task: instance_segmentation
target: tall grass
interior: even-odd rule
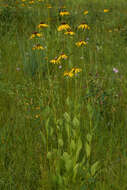
[[[126,68],[127,61],[126,57],[127,53],[126,1],[67,1],[63,3],[62,1],[48,1],[40,2],[36,0],[32,1],[1,1],[0,16],[0,34],[1,38],[0,49],[0,172],[0,190],[71,190],[69,189],[77,190],[127,190],[127,151],[126,104],[127,82],[126,77],[127,73]],[[75,34],[74,36],[65,35],[63,31],[57,30],[61,23],[67,22]],[[51,60],[57,60],[59,56],[64,54],[67,55],[67,59],[61,59],[60,64],[52,64]],[[78,73],[68,76],[64,76],[64,72],[68,73],[75,68],[82,69]],[[83,21],[91,28],[83,30],[77,28]],[[30,38],[34,31],[42,33],[42,37]],[[81,40],[87,42],[87,45],[77,47],[75,43]],[[70,13],[70,15],[61,17],[59,13],[65,9]],[[37,27],[42,22],[49,24],[47,28],[38,29]],[[45,50],[32,50],[38,44],[42,45]],[[83,14],[85,10],[88,10],[88,14]],[[107,8],[110,12],[103,12]],[[61,8],[65,4],[65,8]]]

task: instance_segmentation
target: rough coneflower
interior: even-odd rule
[[[30,39],[32,39],[36,37],[42,37],[42,34],[38,32],[33,32],[31,36],[30,35]]]
[[[63,53],[56,59],[60,60],[63,59],[67,59],[69,57]]]
[[[60,64],[62,59],[64,59],[64,60],[68,58],[68,56],[63,53],[58,57],[56,57],[56,58],[51,60],[50,63],[56,64]]]
[[[89,31],[90,28],[87,24],[83,23],[79,25],[78,28],[79,29],[88,29]]]
[[[47,4],[46,7],[50,9],[51,8],[52,8],[51,4]]]
[[[49,25],[43,22],[42,22],[36,27],[41,28],[47,28],[48,26]]]
[[[80,41],[75,43],[77,47],[79,47],[83,45],[85,45],[86,46],[87,44],[88,43],[82,40]]]
[[[44,50],[44,47],[42,45],[38,44],[36,45],[31,49],[34,50]]]
[[[30,1],[29,0],[29,4],[34,4],[35,3],[34,0]]]
[[[72,68],[69,72],[65,71],[64,74],[64,76],[67,76],[72,77],[76,74],[82,71],[82,69],[78,68]]]
[[[71,28],[68,24],[64,23],[63,23],[56,29],[59,31],[67,30],[65,31],[70,30],[71,30]]]
[[[60,60],[57,59],[59,58],[55,58],[55,59],[50,60],[50,63],[55,64],[60,64]]]
[[[70,15],[70,13],[68,11],[64,10],[65,11],[60,11],[60,16]]]
[[[70,30],[67,31],[63,34],[67,35],[71,35],[69,36],[75,35],[75,32],[74,32]]]
[[[108,9],[104,9],[104,13],[106,13],[110,11]]]
[[[83,14],[86,15],[88,14],[88,11],[86,9]]]

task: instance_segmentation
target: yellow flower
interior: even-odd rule
[[[51,8],[53,7],[49,4],[45,5],[48,7],[46,8]]]
[[[34,0],[30,1],[29,0],[29,4],[34,4],[35,3]]]
[[[37,50],[35,49],[39,50],[43,50],[45,48],[39,44],[38,44],[36,45],[31,49],[33,50]]]
[[[82,71],[82,69],[78,68],[72,68],[70,72],[65,71],[64,74],[64,76],[67,76],[72,77],[76,74]]]
[[[69,72],[68,75],[69,77],[73,77],[75,75],[71,72]]]
[[[31,36],[30,35],[30,39],[32,39],[36,37],[42,37],[42,34],[37,32],[33,32]]]
[[[66,59],[68,58],[67,55],[63,54],[61,54],[57,59],[57,60]]]
[[[60,59],[59,61],[57,58],[53,59],[49,62],[55,64],[59,64],[60,63]]]
[[[35,35],[38,37],[42,37],[42,34],[38,33]]]
[[[82,69],[78,68],[74,68],[74,70],[75,74],[82,71]]]
[[[83,23],[79,25],[78,28],[79,29],[88,29],[89,31],[90,28],[87,24]]]
[[[61,11],[60,14],[60,16],[69,15],[71,14],[67,11]]]
[[[36,27],[41,28],[47,28],[48,26],[49,25],[42,22]]]
[[[64,72],[64,76],[74,77],[72,76],[75,75],[71,72],[66,72],[68,71]]]
[[[70,30],[71,28],[68,24],[64,23],[63,23],[56,29],[59,31],[66,30]]]
[[[68,72],[66,70],[64,73],[64,76],[68,76]]]
[[[71,35],[71,36],[76,34],[74,33],[76,32],[74,32],[70,30],[70,31],[65,32],[64,34],[67,35]]]
[[[36,38],[34,37],[37,35],[33,34],[30,36],[30,39]]]
[[[86,9],[84,12],[84,15],[87,15],[88,13],[88,11]]]
[[[82,69],[78,68],[72,68],[72,71],[71,69],[70,73],[77,74],[77,73],[82,71]]]
[[[110,11],[108,9],[104,9],[105,14],[106,13]]]
[[[59,57],[51,60],[50,63],[57,64],[61,63],[61,61],[60,63],[61,59],[67,59],[68,58],[67,55],[63,54],[62,53]]]
[[[23,3],[23,4],[20,5],[23,7],[27,6]]]
[[[39,118],[41,116],[39,115],[35,115],[35,118]]]
[[[79,47],[83,45],[87,45],[87,42],[83,41],[80,41],[75,43],[77,47],[78,46]]]

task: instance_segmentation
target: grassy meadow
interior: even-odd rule
[[[65,0],[0,0],[0,190],[127,190],[127,84],[127,0],[94,0]]]

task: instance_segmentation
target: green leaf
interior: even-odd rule
[[[75,142],[72,138],[70,145],[71,152],[73,152],[75,150],[76,146]]]
[[[72,121],[71,120],[70,115],[66,112],[65,111],[64,116],[65,120],[68,122]]]
[[[50,112],[50,108],[51,107],[47,106],[44,111],[46,111],[44,112],[48,115]]]
[[[50,118],[47,118],[45,125],[46,129],[49,127]]]
[[[78,170],[79,166],[78,162],[74,167],[73,170],[73,182],[75,180]]]
[[[79,120],[75,117],[74,117],[72,122],[75,127],[78,127],[80,124]]]
[[[91,143],[92,139],[92,135],[91,134],[87,134],[87,138],[86,136],[88,143],[89,141],[89,145]]]
[[[58,142],[59,146],[63,147],[63,143],[64,145],[63,140],[64,139],[59,138],[61,139],[58,139]]]
[[[88,102],[87,107],[89,114],[90,118],[92,118],[93,114],[93,109],[90,103],[89,104]]]
[[[66,127],[66,131],[69,139],[70,137],[70,125],[67,123],[65,127]]]
[[[42,139],[43,144],[46,145],[46,139],[45,135],[41,132],[40,132]]]
[[[79,137],[77,144],[76,159],[77,162],[79,155],[79,154],[82,148],[82,144],[81,137]]]
[[[73,163],[71,159],[67,160],[66,159],[65,166],[65,167],[68,173],[73,167]]]
[[[94,176],[98,169],[99,161],[96,161],[91,167],[91,175]]]
[[[70,155],[66,152],[64,152],[63,155],[63,160],[66,161],[68,159],[70,159]]]
[[[49,161],[52,157],[52,156],[51,152],[48,152],[47,155],[47,159],[49,159]]]
[[[63,184],[63,181],[62,176],[58,175],[57,176],[57,181],[60,186],[64,185]]]
[[[86,184],[84,183],[81,187],[81,189],[79,190],[88,190],[88,188]]]
[[[69,106],[71,103],[71,101],[69,97],[67,97],[66,102],[67,105]]]
[[[64,152],[63,155],[63,159],[65,163],[65,167],[68,172],[72,167],[73,165],[71,158],[70,160],[70,155],[66,152]]]
[[[89,158],[91,153],[91,148],[89,144],[87,143],[86,142],[85,146],[87,158]]]

